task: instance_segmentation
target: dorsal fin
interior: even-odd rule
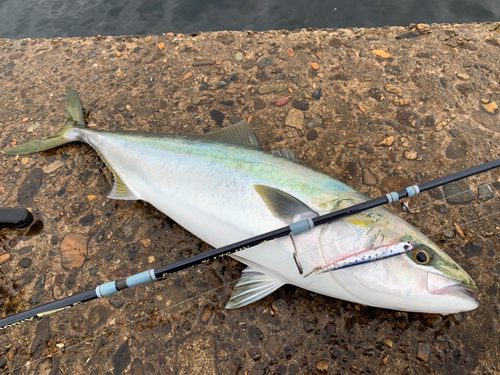
[[[294,150],[292,149],[282,148],[284,149],[273,150],[271,151],[274,156],[281,157],[290,160],[294,162],[299,163],[298,157],[297,156]]]
[[[204,137],[217,142],[229,143],[239,145],[247,146],[261,149],[261,144],[259,140],[251,127],[247,121],[243,120],[234,125],[212,133],[205,135]]]
[[[297,221],[318,216],[318,214],[304,203],[291,195],[281,190],[264,185],[254,185],[254,188],[261,197],[273,215],[287,224],[291,224]]]

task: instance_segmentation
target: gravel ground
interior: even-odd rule
[[[0,40],[0,150],[54,133],[64,120],[64,85],[77,89],[88,116],[88,124],[99,129],[122,129],[203,135],[244,119],[250,122],[266,149],[294,148],[302,163],[327,173],[375,198],[390,191],[426,181],[500,157],[498,120],[500,24],[485,24],[416,26],[361,29],[203,33],[196,35],[129,36],[58,39]],[[494,171],[423,194],[410,202],[413,208],[435,203],[404,217],[432,238],[474,278],[480,290],[480,307],[472,312],[445,316],[399,312],[356,305],[286,285],[259,302],[234,311],[223,309],[244,266],[225,257],[171,276],[157,283],[126,290],[110,298],[92,302],[5,329],[0,337],[0,371],[22,374],[346,374],[500,374],[499,326],[500,221],[494,214],[500,210],[498,200],[500,171]],[[0,155],[0,205],[29,207],[37,221],[25,231],[4,230],[0,231],[0,315],[10,314],[91,288],[101,283],[207,251],[210,247],[145,202],[107,200],[113,177],[98,156],[88,145],[70,144],[49,151],[18,158]]]

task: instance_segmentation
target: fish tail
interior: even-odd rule
[[[86,128],[82,106],[78,96],[77,92],[68,86],[66,86],[66,120],[61,129],[51,136],[14,147],[8,150],[2,151],[2,153],[9,155],[23,155],[42,151],[53,148],[71,142],[78,140],[77,138],[68,136],[71,129],[76,128]]]

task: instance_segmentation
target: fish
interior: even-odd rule
[[[20,155],[43,151],[71,142],[86,142],[97,152],[114,176],[114,184],[108,198],[146,201],[207,243],[217,248],[303,220],[311,218],[369,200],[367,196],[328,175],[301,164],[293,150],[284,149],[271,153],[264,151],[258,138],[247,121],[204,135],[186,135],[128,131],[111,131],[92,129],[86,126],[82,106],[76,91],[66,87],[66,121],[54,135],[17,146],[2,152],[8,155]],[[478,288],[470,276],[447,254],[417,229],[384,207],[377,207],[315,227],[306,232],[287,236],[240,251],[230,256],[246,265],[227,305],[228,309],[240,308],[260,300],[287,283],[313,292],[359,304],[401,311],[448,314],[473,310],[478,307]],[[405,242],[411,244],[412,250],[392,257],[327,272],[313,272],[372,248]]]

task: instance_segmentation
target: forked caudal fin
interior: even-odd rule
[[[77,92],[68,86],[66,86],[66,120],[61,129],[52,136],[37,140],[21,145],[15,147],[8,150],[2,151],[4,154],[11,155],[21,155],[44,151],[73,141],[75,141],[64,136],[71,130],[71,128],[86,128],[82,107]]]

